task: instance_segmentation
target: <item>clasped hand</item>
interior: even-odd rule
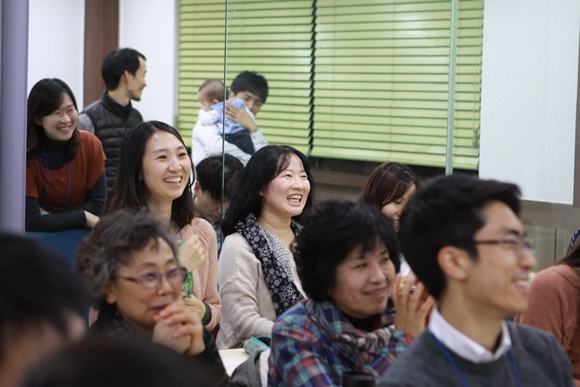
[[[170,348],[181,354],[184,353],[191,356],[199,354],[205,350],[205,344],[203,340],[203,326],[200,318],[192,311],[188,309],[183,301],[179,300],[169,305],[154,317],[156,324],[154,328],[152,341],[161,344]]]

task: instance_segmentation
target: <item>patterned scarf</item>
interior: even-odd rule
[[[371,367],[364,367],[372,362],[376,355],[387,348],[392,335],[395,330],[393,309],[390,299],[385,311],[381,315],[380,328],[370,332],[366,332],[355,328],[333,303],[329,302],[317,302],[310,300],[306,300],[305,307],[312,319],[319,328],[336,346],[341,354],[344,354],[346,358],[354,359],[355,365],[355,370],[370,372],[377,378],[381,376]],[[388,359],[391,364],[396,360],[395,356],[389,355]]]
[[[249,214],[246,218],[238,222],[235,227],[238,232],[245,238],[252,248],[256,257],[261,263],[264,278],[270,294],[277,317],[304,298],[294,283],[294,278],[291,268],[291,258],[283,244],[271,233],[263,228],[258,222],[254,214]],[[291,227],[295,234],[299,231],[301,227],[298,223],[292,220]]]

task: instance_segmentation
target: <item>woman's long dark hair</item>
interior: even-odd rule
[[[107,213],[126,208],[139,209],[143,207],[148,207],[147,196],[148,190],[142,178],[143,168],[143,159],[147,142],[157,131],[163,131],[173,134],[185,146],[184,142],[178,131],[170,125],[157,121],[149,121],[140,124],[131,130],[123,142],[119,162],[117,179],[107,200]],[[193,220],[194,216],[191,178],[189,178],[187,185],[181,196],[172,202],[171,220],[177,227],[182,228]]]
[[[311,174],[308,160],[303,153],[290,146],[285,146],[269,145],[256,152],[250,159],[244,171],[239,185],[236,190],[223,220],[222,225],[224,237],[235,232],[235,224],[251,213],[259,219],[262,209],[262,197],[260,191],[266,190],[269,183],[281,172],[289,166],[292,155],[299,156],[310,184],[310,189],[303,212],[312,207],[314,192],[314,181]],[[293,218],[299,220],[300,215]]]
[[[46,78],[37,82],[32,89],[28,98],[27,121],[27,157],[34,157],[39,153],[44,143],[44,128],[36,122],[58,110],[60,107],[66,94],[70,97],[78,113],[77,103],[74,95],[68,85],[62,80],[55,78]],[[67,162],[71,160],[76,156],[80,142],[80,137],[77,126],[65,149]]]
[[[419,184],[418,178],[408,166],[394,162],[388,162],[380,165],[373,171],[367,182],[359,199],[359,202],[374,205],[380,208],[393,201],[401,197],[414,185],[418,188]]]

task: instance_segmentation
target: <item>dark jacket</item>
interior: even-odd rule
[[[106,91],[104,91],[101,100],[93,103],[84,110],[79,118],[79,128],[94,133],[101,141],[106,158],[105,165],[105,170],[108,193],[116,181],[119,158],[122,144],[129,131],[143,121],[141,114],[136,109],[132,108],[131,102],[126,106],[122,106],[110,97]],[[86,119],[83,115],[88,117],[90,121]]]

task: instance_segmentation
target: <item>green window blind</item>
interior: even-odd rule
[[[198,89],[206,79],[223,79],[225,18],[225,0],[208,1],[186,0],[181,0],[180,5],[179,38],[178,103],[178,115],[176,124],[186,144],[191,145],[191,136],[192,130],[197,120],[197,115],[201,105],[197,98]]]
[[[269,83],[270,91],[267,102],[260,110],[257,121],[269,143],[291,145],[306,153],[310,146],[312,114],[313,18],[312,1],[271,1],[267,0],[249,1],[230,0],[228,5],[227,82],[228,88],[237,74],[245,70],[255,71],[265,76]],[[187,19],[181,14],[182,26],[187,25],[189,30],[182,29],[182,33],[193,34],[210,26],[217,32],[221,32],[221,42],[214,34],[188,38],[182,37],[180,65],[192,72],[182,77],[184,89],[180,81],[180,130],[191,128],[197,118],[190,113],[197,113],[200,105],[196,98],[197,89],[206,78],[223,78],[224,2],[216,7],[196,1],[183,1],[182,10],[191,10],[191,15]],[[196,65],[189,67],[188,63],[197,61]],[[189,45],[189,39],[199,39]],[[222,12],[214,15],[216,8]],[[198,58],[198,52],[202,53],[202,58]],[[191,53],[186,52],[191,48]]]
[[[265,75],[270,84],[270,95],[257,119],[270,143],[292,145],[317,157],[375,161],[397,161],[409,164],[441,167],[445,165],[445,155],[450,9],[451,1],[433,0],[349,1],[343,0],[293,1],[229,0],[227,86],[242,70],[253,70]],[[200,106],[196,96],[198,88],[205,79],[223,77],[224,1],[211,3],[198,0],[182,0],[180,23],[179,116],[177,121],[184,138],[189,138]],[[477,169],[479,154],[479,126],[483,16],[483,0],[460,0],[455,110],[454,168]]]
[[[355,3],[348,0],[318,0],[316,4],[314,91],[313,156],[328,158],[381,161],[396,161],[409,164],[441,167],[445,165],[446,124],[450,25],[450,1],[401,0],[383,1],[360,0]],[[478,164],[478,152],[483,0],[460,1],[458,45],[454,154],[454,168],[476,169]]]

